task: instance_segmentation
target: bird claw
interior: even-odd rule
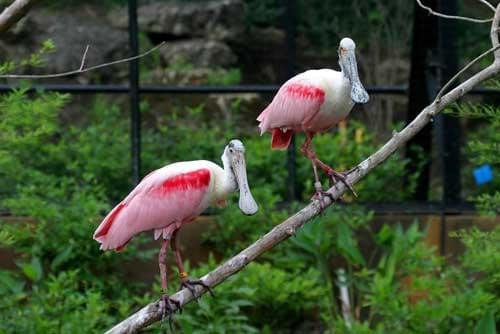
[[[326,207],[324,200],[325,197],[329,197],[332,201],[332,202],[336,200],[335,199],[331,193],[322,190],[321,182],[317,181],[319,182],[315,182],[314,186],[315,188],[315,193],[312,197],[311,200],[318,200],[320,205],[321,210],[324,210]]]
[[[356,169],[355,168],[343,173],[341,173],[336,171],[332,169],[328,170],[327,172],[329,176],[330,184],[330,186],[334,186],[337,182],[337,178],[350,190],[353,195],[357,198],[358,196],[351,184],[347,181],[347,176],[352,172]]]
[[[195,286],[198,285],[202,286],[204,288],[209,292],[212,297],[216,297],[215,296],[212,289],[201,280],[200,279],[194,280],[186,279],[182,279],[184,280],[181,280],[180,288],[187,288],[191,293],[196,300],[201,297],[200,296],[196,297],[196,293]]]
[[[165,294],[160,297],[159,306],[161,310],[162,318],[161,316],[161,320],[162,324],[166,316],[168,317],[168,322],[170,330],[173,332],[173,327],[172,316],[175,311],[174,305],[179,311],[179,313],[182,313],[182,310],[180,302],[169,297],[169,296]]]

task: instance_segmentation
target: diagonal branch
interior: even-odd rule
[[[52,74],[32,75],[8,74],[0,75],[0,79],[4,78],[7,79],[39,79],[56,78],[74,75],[83,73],[98,69],[105,67],[127,62],[144,57],[150,54],[160,48],[167,44],[166,42],[162,42],[149,50],[141,54],[135,56],[117,60],[110,62],[84,68],[85,60],[89,47],[88,44],[82,57],[81,64],[78,69],[65,72]]]
[[[424,127],[437,114],[449,105],[456,101],[482,82],[500,74],[500,55],[496,51],[494,63],[471,77],[446,94],[442,96],[439,102],[434,102],[428,106],[409,124],[402,131],[394,133],[392,138],[388,141],[377,151],[356,166],[348,176],[347,180],[350,184],[354,184],[391,156],[397,149],[402,147]],[[324,197],[323,206],[316,200],[274,228],[254,243],[212,271],[201,278],[206,285],[214,287],[241,270],[249,263],[254,260],[263,253],[268,251],[276,245],[294,235],[298,229],[333,203],[332,199],[338,199],[347,189],[343,183],[339,183],[328,190],[332,198]],[[159,300],[147,305],[106,332],[107,334],[130,333],[135,333],[141,329],[161,319],[162,315],[159,306]],[[494,50],[498,45],[498,25],[500,21],[500,4],[496,10],[492,26],[492,44]],[[186,288],[170,297],[180,302],[180,307],[190,302],[195,298]],[[196,286],[196,298],[207,292],[204,288]]]
[[[0,34],[5,32],[12,26],[16,23],[23,17],[24,17],[32,6],[37,0],[15,0],[12,4],[5,8],[0,15]]]

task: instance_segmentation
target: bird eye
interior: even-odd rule
[[[229,148],[229,152],[232,153],[234,153],[234,149],[233,148]]]

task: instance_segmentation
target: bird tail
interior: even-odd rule
[[[119,252],[123,250],[129,240],[128,236],[122,236],[115,232],[110,235],[108,233],[115,222],[118,216],[122,210],[126,205],[122,202],[117,205],[104,219],[98,227],[94,233],[93,238],[101,244],[100,249],[104,250],[113,249]],[[120,240],[125,237],[127,241]]]
[[[272,129],[272,137],[271,148],[275,150],[286,150],[288,147],[290,143],[294,133],[293,130],[290,130],[284,131],[278,128],[274,128],[276,129]]]

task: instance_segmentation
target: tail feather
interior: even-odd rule
[[[272,129],[272,137],[271,148],[277,150],[286,150],[288,147],[290,143],[294,133],[292,130],[284,131],[278,128],[274,128],[276,129]]]
[[[121,239],[121,236],[115,235],[117,233],[112,233],[112,236],[108,233],[122,210],[126,205],[122,202],[117,205],[104,219],[98,227],[95,232],[93,238],[101,244],[100,249],[104,250],[111,249],[116,249],[117,251],[121,251],[129,241],[129,237],[124,243],[114,239]]]

